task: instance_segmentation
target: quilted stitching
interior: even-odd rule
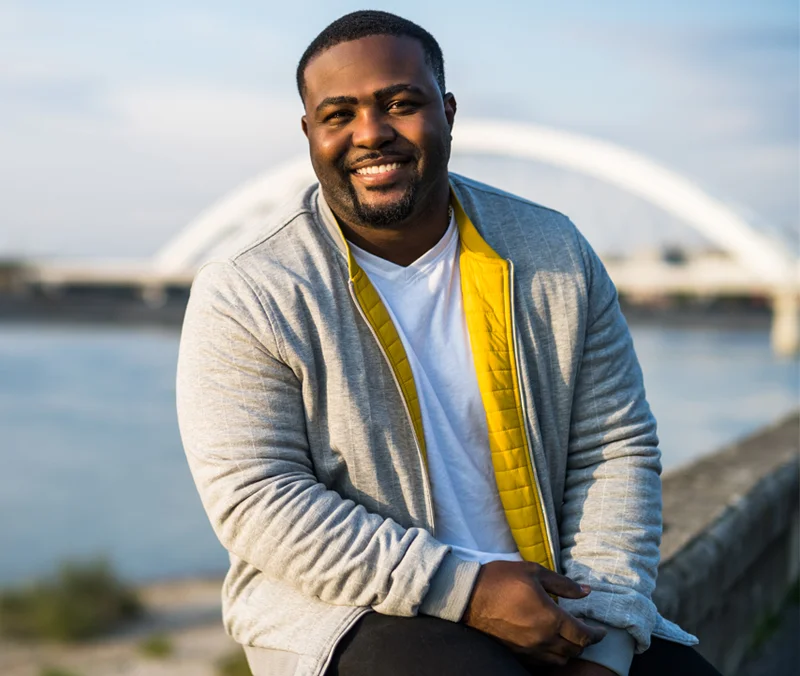
[[[408,406],[415,435],[424,461],[427,466],[427,456],[422,421],[421,410],[410,364],[396,329],[379,295],[367,276],[351,256],[350,261],[351,278],[355,287],[356,297],[387,355],[391,366],[399,383],[404,398]]]
[[[461,207],[457,204],[456,215],[462,237],[462,249],[460,263],[463,300],[475,366],[489,430],[489,443],[498,490],[512,534],[523,558],[554,569],[553,557],[547,542],[543,507],[537,490],[527,446],[527,440],[514,360],[510,289],[510,274],[508,263],[496,255],[480,237]]]

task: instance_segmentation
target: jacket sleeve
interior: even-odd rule
[[[635,648],[638,653],[646,649],[658,614],[651,598],[656,579],[662,526],[661,509],[660,455],[655,420],[646,399],[642,375],[625,319],[621,313],[617,293],[601,261],[582,236],[578,235],[587,279],[587,316],[585,340],[574,392],[564,497],[560,527],[561,559],[564,575],[591,586],[593,591],[586,599],[560,601],[572,613],[611,627],[610,636],[595,647],[599,657],[607,641],[624,647],[627,631],[627,659],[612,664],[591,657],[593,650],[585,652],[586,659],[603,663],[619,673],[626,674]]]
[[[479,567],[458,558],[422,528],[405,528],[326,488],[315,476],[308,445],[300,379],[281,358],[268,315],[250,284],[231,262],[207,264],[197,275],[187,308],[179,350],[177,392],[179,426],[190,469],[216,535],[227,550],[273,578],[284,580],[308,595],[336,605],[369,606],[380,613],[409,616],[421,611],[457,622],[465,608]]]

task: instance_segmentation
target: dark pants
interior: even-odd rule
[[[370,613],[362,618],[342,640],[336,650],[326,676],[556,676],[560,668],[546,667],[533,669],[523,666],[509,649],[488,636],[467,626],[427,616],[403,618]],[[651,648],[644,653],[634,657],[629,676],[720,676],[716,669],[692,648],[653,638]]]

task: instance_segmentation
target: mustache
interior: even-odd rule
[[[414,146],[403,150],[397,150],[373,151],[364,153],[352,159],[342,156],[337,164],[339,169],[344,172],[349,172],[355,166],[363,162],[374,161],[378,161],[385,158],[395,160],[399,157],[407,158],[416,161],[419,159],[419,150]]]

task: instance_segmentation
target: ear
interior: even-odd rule
[[[457,109],[457,103],[453,94],[448,92],[444,96],[443,100],[444,106],[444,112],[450,128],[452,130]]]
[[[305,115],[304,114],[301,118],[301,126],[304,134],[308,139],[308,126],[307,119]]]

